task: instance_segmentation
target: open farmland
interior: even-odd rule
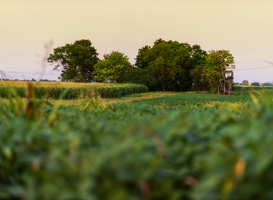
[[[28,84],[32,85],[34,95],[38,98],[45,98],[60,99],[58,98],[67,99],[76,99],[79,97],[84,97],[82,98],[89,97],[99,95],[103,98],[115,98],[123,96],[130,94],[147,92],[148,88],[144,85],[136,84],[131,84],[127,83],[123,84],[103,83],[83,83],[61,82],[37,82],[15,81],[0,81],[0,96],[5,98],[9,96],[9,92],[13,91],[21,97],[27,97],[27,88]]]
[[[223,95],[213,94],[201,92],[190,92],[177,94],[165,97],[159,97],[147,99],[143,99],[136,102],[142,104],[146,104],[158,106],[160,105],[171,106],[183,105],[192,104],[197,104],[216,103],[242,103],[251,102],[253,97],[252,95],[253,95],[258,98],[260,97],[259,93],[260,94],[265,92],[271,95],[273,90],[272,87],[267,88],[261,87],[237,87],[234,95]]]
[[[214,199],[241,200],[242,199],[251,200],[254,195],[256,199],[272,199],[271,175],[273,158],[268,152],[272,151],[273,109],[272,95],[263,94],[257,103],[235,107],[230,104],[222,104],[213,105],[206,109],[202,109],[204,105],[199,105],[193,109],[181,109],[175,106],[163,108],[145,104],[113,104],[106,106],[93,98],[87,103],[82,105],[65,107],[54,105],[44,105],[39,99],[9,99],[4,102],[0,100],[0,199],[69,199],[147,199],[149,194],[149,199],[199,200]],[[207,98],[207,94],[197,94]]]
[[[0,199],[57,199],[125,199],[148,199],[199,200],[216,199],[239,200],[243,199],[252,200],[253,195],[257,199],[272,199],[270,174],[273,162],[273,157],[267,154],[272,150],[273,111],[272,93],[268,90],[259,90],[250,95],[247,90],[238,95],[227,96],[204,93],[193,93],[151,92],[132,94],[116,99],[87,98],[72,106],[60,106],[61,102],[69,100],[52,100],[56,103],[44,103],[51,102],[28,97],[24,99],[10,97],[0,101]],[[32,88],[45,87],[34,83]],[[9,93],[14,86],[7,87]],[[244,104],[253,100],[255,103]],[[61,87],[62,83],[54,87]],[[21,87],[27,88],[27,84]],[[53,84],[49,86],[54,88]]]
[[[143,104],[141,103],[152,105],[156,105],[156,106],[164,104],[167,106],[185,105],[188,104],[201,104],[215,102],[223,102],[240,103],[244,103],[251,100],[251,99],[250,95],[244,94],[246,95],[232,95],[228,96],[226,95],[219,95],[204,93],[180,93],[182,94],[178,94],[166,97],[161,97],[148,99],[144,99],[137,102],[141,104]]]

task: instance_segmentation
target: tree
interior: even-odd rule
[[[186,43],[181,43],[177,41],[171,41],[173,40],[166,41],[160,38],[154,42],[153,49],[155,46],[162,45],[168,46],[168,48],[173,52],[163,58],[163,60],[169,59],[169,61],[173,60],[176,64],[176,73],[170,74],[166,71],[167,76],[163,79],[163,74],[158,73],[158,71],[151,69],[151,61],[156,58],[151,59],[150,53],[152,48],[148,45],[143,47],[144,48],[139,49],[138,54],[136,58],[136,64],[135,64],[137,68],[149,68],[153,75],[158,79],[164,80],[165,89],[171,89],[175,91],[177,87],[184,91],[190,89],[192,85],[193,81],[193,77],[190,75],[190,71],[196,67],[200,65],[204,66],[206,55],[207,57],[207,52],[201,49],[200,45],[195,45],[191,46],[190,44]],[[201,73],[196,80],[199,78],[199,82],[201,78]],[[158,58],[163,55],[157,54]]]
[[[207,52],[201,49],[202,48],[198,45],[193,45],[191,48],[187,43],[183,43],[185,47],[189,50],[191,56],[190,60],[190,64],[188,68],[186,68],[187,72],[183,75],[185,82],[184,87],[188,88],[189,90],[189,85],[190,87],[192,83],[194,83],[194,87],[195,91],[197,88],[200,92],[201,89],[205,90],[206,86],[205,84],[202,84],[201,80],[201,76],[206,62]]]
[[[193,81],[194,83],[193,78],[190,74],[191,70],[192,70],[197,66],[202,66],[205,64],[205,60],[207,55],[207,52],[201,49],[200,45],[195,45],[191,46],[190,44],[186,43],[181,43],[177,41],[171,41],[173,40],[165,41],[160,38],[161,39],[155,40],[155,44],[165,43],[164,42],[170,45],[170,48],[176,51],[182,48],[182,47],[188,51],[190,56],[190,58],[187,57],[187,60],[183,60],[180,64],[181,69],[180,73],[176,73],[174,76],[174,79],[172,79],[173,89],[174,91],[176,85],[180,87],[182,91],[183,90],[188,90],[191,88]],[[199,81],[201,78],[201,73],[199,77]],[[189,59],[191,60],[189,62],[188,58]]]
[[[242,83],[244,85],[249,85],[249,84],[248,80],[243,80]]]
[[[108,80],[112,82],[116,82],[121,73],[127,68],[129,68],[131,64],[130,63],[128,57],[122,53],[121,53],[117,51],[113,51],[112,53],[104,55],[104,59],[98,62],[94,67],[94,72],[96,75],[96,76],[95,80],[99,81],[103,81]]]
[[[253,86],[260,86],[260,83],[258,82],[254,82],[250,84]]]
[[[72,44],[67,44],[64,46],[58,47],[54,49],[54,53],[49,55],[47,61],[55,66],[53,70],[57,70],[61,71],[61,76],[58,78],[64,81],[87,82],[91,81],[94,74],[94,68],[95,64],[99,61],[98,54],[96,50],[92,45],[91,41],[83,39],[76,41]]]
[[[157,74],[161,81],[162,87],[162,91],[165,91],[165,85],[167,80],[170,79],[174,81],[175,79],[175,75],[180,73],[184,70],[183,69],[180,64],[185,64],[189,61],[190,55],[188,51],[183,47],[181,47],[177,50],[172,49],[170,45],[166,42],[162,42],[158,43],[155,42],[154,46],[149,50],[148,51],[146,56],[145,57],[145,61],[147,61],[149,65],[149,69],[154,73]]]
[[[225,71],[228,69],[232,69],[236,68],[234,66],[230,66],[230,64],[234,63],[234,57],[230,54],[228,50],[218,50],[216,51],[212,50],[206,58],[206,63],[201,76],[201,82],[204,84],[208,84],[210,91],[214,93],[217,92],[218,88],[219,80],[224,78],[225,76]]]
[[[135,66],[139,67],[137,68],[142,68],[142,69],[146,68],[147,70],[148,66],[148,62],[145,59],[146,54],[147,56],[147,52],[152,48],[148,45],[145,46],[138,50],[138,54],[136,58],[135,59],[136,61]]]
[[[204,66],[205,65],[200,64],[198,65],[190,71],[190,75],[193,79],[194,86],[194,90],[198,90],[201,91],[202,89],[205,90],[206,84],[201,82],[201,77],[203,72]]]
[[[272,86],[272,83],[263,83],[263,86]]]

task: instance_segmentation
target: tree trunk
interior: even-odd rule
[[[163,80],[162,85],[162,92],[165,92],[165,84]]]
[[[173,90],[175,93],[176,84],[174,81],[173,86]]]

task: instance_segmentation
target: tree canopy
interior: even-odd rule
[[[147,69],[149,65],[147,61],[146,62],[145,57],[147,53],[151,48],[149,45],[147,45],[138,50],[138,54],[136,58],[135,59],[136,61],[135,66],[137,66],[139,68],[144,68],[142,69],[146,68]]]
[[[201,77],[201,82],[204,84],[208,84],[210,91],[214,93],[217,92],[219,81],[221,79],[225,78],[225,71],[228,69],[234,69],[235,67],[229,64],[235,63],[234,62],[234,58],[231,53],[227,50],[218,50],[216,51],[212,50],[206,58],[206,62]]]
[[[71,44],[55,48],[53,53],[47,58],[48,62],[54,65],[54,70],[61,70],[60,80],[65,81],[87,82],[94,80],[101,82],[103,81],[120,82],[128,82],[144,84],[152,90],[162,89],[162,91],[169,90],[177,91],[178,90],[184,91],[191,90],[209,90],[213,92],[217,91],[219,80],[225,78],[225,71],[230,68],[235,68],[232,64],[235,60],[228,50],[213,50],[208,53],[196,44],[192,46],[189,44],[171,40],[167,41],[160,38],[156,40],[152,46],[147,45],[139,49],[136,58],[135,66],[131,65],[127,56],[117,51],[112,52],[104,55],[103,60],[99,60],[97,51],[92,45],[91,40],[78,40]]]
[[[67,44],[63,46],[55,48],[53,54],[50,54],[47,60],[51,64],[55,65],[54,70],[62,71],[59,79],[63,81],[88,82],[92,80],[92,76],[94,75],[94,68],[95,64],[99,61],[98,54],[96,50],[92,45],[91,40],[82,39],[84,40],[78,40],[71,44]]]
[[[242,83],[244,85],[249,85],[249,84],[248,80],[243,80]]]
[[[253,82],[252,81],[251,86],[260,86],[260,83],[258,82]]]
[[[181,65],[186,65],[189,63],[190,55],[188,51],[183,47],[180,47],[176,49],[171,48],[171,45],[166,42],[158,42],[156,41],[154,45],[151,49],[149,49],[145,57],[145,61],[147,61],[149,65],[149,69],[153,72],[158,75],[161,81],[162,85],[162,91],[165,91],[165,86],[167,79],[175,80],[175,75],[183,72],[183,67],[182,69]]]
[[[125,69],[130,67],[130,63],[128,57],[122,53],[121,53],[117,51],[113,51],[112,53],[104,55],[104,59],[98,62],[94,67],[94,71],[96,75],[95,80],[98,81],[102,82],[103,81],[107,81],[116,82],[121,73],[125,70]]]

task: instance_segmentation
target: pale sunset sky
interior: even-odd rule
[[[97,50],[100,58],[106,53],[117,50],[125,54],[130,58],[130,62],[134,64],[138,49],[146,45],[152,46],[154,41],[160,38],[167,40],[174,40],[188,43],[192,45],[199,44],[205,51],[227,49],[234,56],[236,68],[234,75],[236,83],[246,79],[250,82],[273,82],[273,1],[269,0],[150,0],[0,0],[0,64],[1,76],[11,79],[18,79],[44,78],[57,80],[58,72],[53,72],[53,66],[47,65],[45,74],[41,77],[43,56],[45,52],[44,45],[52,41],[54,48],[82,39],[89,39]]]

